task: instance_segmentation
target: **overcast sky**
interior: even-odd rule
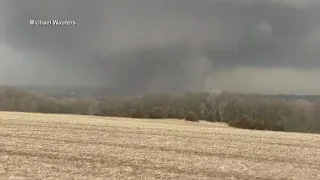
[[[131,90],[136,93],[156,92],[176,92],[190,90],[206,90],[212,88],[224,89],[239,92],[313,94],[320,94],[320,1],[313,0],[173,0],[36,0],[2,0],[0,6],[0,72],[0,84],[15,85],[74,85],[101,86],[123,91]],[[29,26],[30,20],[65,20],[76,21],[76,26]]]

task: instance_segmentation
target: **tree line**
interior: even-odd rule
[[[212,122],[223,122],[227,123],[231,126],[239,128],[263,130],[318,133],[320,132],[320,102],[303,99],[286,99],[281,97],[273,98],[256,95],[245,95],[227,92],[208,92],[171,94],[153,94],[141,96],[116,98],[57,98],[24,92],[13,88],[1,88],[0,93],[0,111],[7,111],[34,112],[44,113],[73,114],[124,117],[139,118],[162,119],[184,119],[193,121],[204,120]]]

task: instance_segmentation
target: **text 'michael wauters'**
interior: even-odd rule
[[[65,21],[57,20],[30,20],[30,25],[33,26],[74,26],[76,25],[76,21],[72,21],[64,20]]]

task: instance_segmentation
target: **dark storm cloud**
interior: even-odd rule
[[[246,0],[233,1],[229,0],[124,0],[58,0],[54,1],[34,0],[4,0],[3,11],[5,23],[1,25],[5,36],[1,39],[5,48],[25,56],[19,61],[12,58],[5,63],[25,71],[24,83],[42,82],[61,84],[80,84],[101,85],[120,89],[130,89],[134,92],[161,91],[175,91],[202,88],[213,71],[217,71],[244,66],[253,68],[258,67],[318,68],[320,64],[320,2],[288,0],[266,0],[262,1]],[[39,27],[29,26],[29,20],[75,20],[77,25],[73,27]],[[34,70],[43,71],[47,69],[46,78],[35,75]],[[32,67],[38,67],[28,71],[20,65],[22,61]],[[8,68],[2,74],[9,72]],[[34,75],[28,77],[28,72]]]

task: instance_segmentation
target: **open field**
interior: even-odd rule
[[[51,115],[8,112],[0,112],[0,179],[149,179],[282,179],[313,180],[320,179],[320,135],[292,133],[255,131],[234,129],[222,124],[218,124],[202,122],[200,124],[175,120],[145,120],[67,115]]]

